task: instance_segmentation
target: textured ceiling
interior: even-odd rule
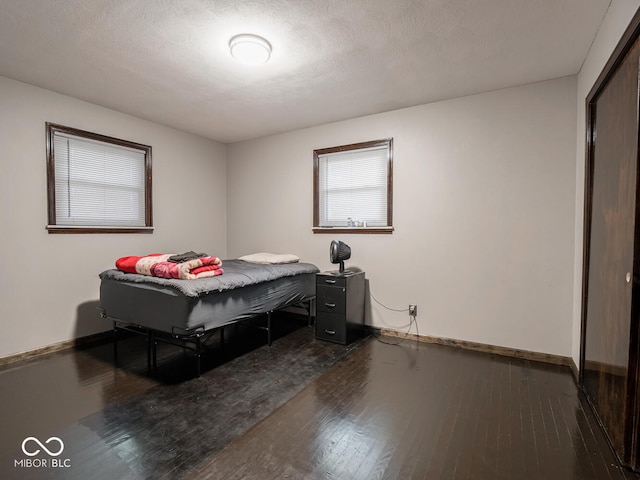
[[[578,72],[611,0],[143,0],[0,0],[0,75],[66,94],[86,101],[224,142],[233,142],[369,114],[574,74]],[[263,35],[273,46],[272,60],[260,67],[250,67],[236,63],[228,53],[228,39],[239,32]]]

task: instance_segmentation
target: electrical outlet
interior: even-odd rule
[[[417,305],[409,305],[409,315],[413,317],[417,316]]]

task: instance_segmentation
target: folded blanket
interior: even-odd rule
[[[117,269],[127,273],[135,273],[145,275],[151,275],[151,269],[155,263],[167,261],[171,254],[159,254],[155,253],[144,256],[130,256],[122,257],[116,260],[116,267]]]
[[[218,257],[210,256],[194,259],[180,263],[169,262],[169,258],[175,254],[151,254],[144,256],[128,256],[119,258],[116,262],[116,268],[121,271],[128,273],[133,273],[164,278],[183,279],[193,279],[211,277],[220,275],[224,272],[221,266],[222,262]]]
[[[166,261],[155,263],[151,270],[152,275],[157,277],[192,280],[191,279],[211,277],[223,274],[221,266],[221,260],[216,257],[209,256],[195,259],[179,263],[175,263],[170,261]]]
[[[209,255],[205,253],[198,253],[191,251],[189,251],[181,254],[175,255],[169,257],[168,261],[176,263],[180,263],[194,259],[199,258],[205,257],[209,257]]]

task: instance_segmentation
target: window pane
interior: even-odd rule
[[[356,222],[365,222],[368,227],[383,227],[390,226],[388,220],[389,154],[389,145],[375,147],[325,153],[317,155],[318,199],[318,211],[319,227],[348,227],[350,219]]]
[[[148,216],[147,193],[147,150],[134,148],[75,135],[68,132],[54,131],[52,137],[53,151],[49,154],[53,161],[55,196],[55,225],[60,226],[115,227],[147,227]]]

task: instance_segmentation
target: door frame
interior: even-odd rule
[[[640,9],[638,9],[586,98],[585,103],[586,136],[585,157],[583,246],[580,351],[578,383],[584,392],[584,381],[588,288],[591,228],[592,222],[594,155],[594,136],[596,124],[596,114],[595,107],[596,101],[621,64],[640,35]],[[640,457],[639,429],[640,425],[637,402],[639,382],[638,373],[638,362],[639,356],[638,331],[630,340],[627,398],[626,412],[635,412],[631,419],[625,419],[625,457],[620,459],[624,464],[637,468]],[[640,182],[636,188],[636,209],[633,272],[633,280],[631,314],[632,318],[631,329],[639,327],[638,319],[640,315],[640,288],[636,288],[640,278],[640,237],[637,233],[640,226]],[[600,423],[597,412],[593,408],[596,417]]]

